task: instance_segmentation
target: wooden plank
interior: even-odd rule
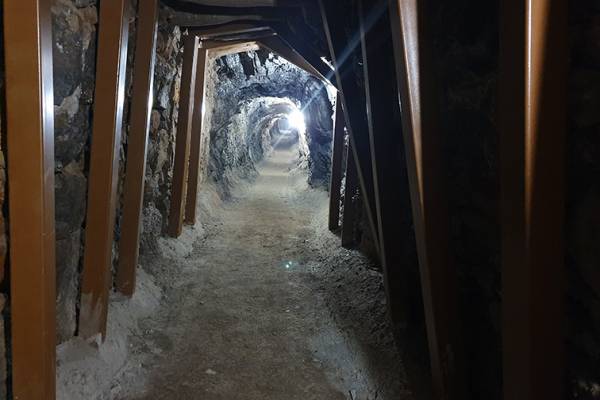
[[[356,228],[358,221],[358,214],[360,210],[361,196],[358,179],[358,173],[355,158],[351,143],[347,146],[346,165],[346,175],[345,184],[344,205],[342,226],[341,239],[342,246],[346,248],[351,248],[355,246],[357,242],[356,233]]]
[[[431,49],[426,46],[433,44],[428,37],[428,25],[431,21],[425,8],[427,2],[422,0],[391,0],[390,11],[402,116],[402,121],[415,233],[421,279],[433,385],[434,398],[447,399],[463,399],[460,372],[456,357],[459,352],[459,338],[456,332],[456,305],[455,280],[449,256],[449,234],[447,205],[442,158],[442,136],[437,124],[437,111],[434,81],[435,76]]]
[[[404,152],[401,117],[397,91],[394,59],[384,55],[393,54],[392,35],[387,0],[380,0],[376,2],[360,1],[360,33],[365,79],[365,88],[367,100],[367,113],[376,206],[380,243],[381,259],[390,314],[396,322],[406,323],[410,312],[410,305],[413,300],[407,297],[410,291],[407,285],[411,284],[407,278],[405,255],[400,240],[410,237],[412,229],[409,219],[405,216],[410,205],[408,178],[405,168],[398,167],[406,163],[402,156]]]
[[[209,54],[210,58],[218,58],[226,55],[258,50],[260,48],[257,42],[255,41],[242,40],[229,42],[223,42],[208,40],[201,42],[200,48],[209,50]]]
[[[339,229],[340,215],[340,205],[343,161],[344,140],[345,134],[345,121],[342,106],[342,102],[338,99],[336,107],[334,126],[334,131],[331,167],[330,188],[329,221],[328,224],[330,231],[336,231]]]
[[[356,77],[354,60],[358,60],[362,58],[358,44],[349,41],[345,33],[348,27],[353,31],[358,31],[358,25],[354,26],[349,20],[339,13],[339,6],[332,2],[319,0],[324,27],[331,56],[335,69],[335,76],[347,123],[347,128],[355,159],[357,163],[357,171],[362,197],[367,213],[367,218],[372,234],[376,249],[379,250],[378,225],[375,206],[375,195],[366,110],[365,94],[363,89],[359,87]]]
[[[153,100],[153,87],[156,46],[158,7],[158,0],[148,0],[139,3],[135,60],[133,75],[133,89],[131,103],[130,131],[128,136],[126,172],[124,185],[122,227],[119,248],[119,262],[116,277],[116,288],[124,295],[131,296],[135,289],[135,282],[139,251],[139,241],[141,226],[141,214],[142,210],[148,137]]]
[[[184,54],[179,113],[176,142],[170,210],[168,231],[171,237],[178,237],[181,235],[185,208],[185,196],[187,192],[188,168],[190,149],[192,122],[192,118],[194,106],[194,95],[198,53],[199,49],[199,40],[197,36],[193,35],[189,35],[185,37],[184,50]]]
[[[208,50],[200,50],[198,55],[194,95],[194,106],[192,119],[191,144],[189,167],[189,176],[187,190],[185,216],[185,223],[193,225],[196,223],[196,214],[200,160],[202,136],[202,125],[204,116],[206,72],[206,68],[208,60],[207,55]]]
[[[533,0],[521,1],[509,0],[502,3],[501,13],[499,125],[500,129],[502,232],[503,335],[504,399],[550,400],[567,398],[565,387],[564,314],[564,282],[566,278],[564,254],[565,180],[566,81],[568,56],[567,0]]]
[[[12,381],[14,399],[41,400],[51,400],[55,398],[55,347],[56,343],[55,290],[54,166],[54,113],[53,96],[51,7],[50,0],[24,0],[19,2],[9,1],[3,3],[6,85],[6,110],[9,198],[10,246]]]
[[[117,196],[118,175],[122,125],[128,37],[127,0],[116,0],[112,2],[104,2],[100,7],[99,28],[93,122],[93,129],[88,190],[88,198],[81,294],[81,305],[79,319],[79,335],[85,338],[100,334],[105,338],[108,307],[108,298],[111,282],[112,253]]]

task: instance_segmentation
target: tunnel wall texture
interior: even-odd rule
[[[207,106],[203,135],[210,139],[210,151],[208,155],[207,174],[218,185],[221,195],[228,196],[231,188],[239,178],[250,178],[256,173],[255,166],[269,149],[268,134],[275,120],[283,117],[291,110],[290,105],[294,104],[304,112],[307,128],[299,162],[307,168],[309,182],[312,186],[327,187],[329,182],[333,120],[333,101],[322,82],[276,55],[260,48],[260,50],[228,55],[211,60],[209,64],[209,78],[207,96]]]

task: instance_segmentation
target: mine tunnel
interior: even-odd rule
[[[594,0],[0,0],[0,399],[37,400],[309,400],[600,400],[600,5]]]

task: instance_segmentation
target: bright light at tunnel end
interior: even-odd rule
[[[295,129],[302,133],[306,132],[306,125],[304,115],[301,110],[295,110],[288,114],[287,119],[291,128]]]

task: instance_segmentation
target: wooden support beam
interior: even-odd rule
[[[122,227],[119,248],[119,263],[116,276],[116,288],[125,295],[131,296],[135,289],[136,268],[138,263],[139,245],[145,176],[146,159],[150,119],[153,102],[153,87],[156,46],[158,7],[158,0],[147,0],[139,3],[135,60],[133,75],[133,89],[131,103],[130,130],[128,135],[126,172],[124,185]]]
[[[271,36],[259,39],[258,41],[264,47],[274,53],[284,58],[291,63],[310,74],[323,81],[329,83],[328,78],[324,75],[286,42],[279,36]]]
[[[185,38],[184,49],[184,54],[178,125],[177,130],[176,143],[170,211],[168,232],[173,237],[177,237],[181,236],[185,207],[185,198],[187,190],[188,171],[192,123],[192,118],[194,107],[194,96],[198,54],[199,48],[199,40],[197,36],[193,35],[189,35]]]
[[[214,26],[210,26],[191,30],[190,34],[193,34],[197,36],[202,40],[221,38],[219,37],[238,34],[255,33],[270,31],[272,30],[268,25],[261,23],[230,23],[228,24],[223,24]]]
[[[312,45],[313,41],[320,41],[320,39],[306,40],[306,37],[310,37],[312,29],[306,26],[302,26],[291,29],[289,24],[281,22],[274,21],[268,23],[280,37],[313,66],[324,76],[329,78],[331,84],[337,87],[337,82],[330,67],[322,61],[322,56],[329,56],[328,49],[324,51]]]
[[[565,387],[564,320],[564,283],[566,279],[564,254],[565,180],[566,81],[568,56],[567,0],[510,0],[501,3],[501,22],[499,96],[499,115],[501,163],[503,336],[504,399],[550,400],[567,398]]]
[[[460,368],[457,364],[457,356],[460,352],[459,338],[456,332],[456,304],[455,273],[452,269],[449,253],[449,225],[442,158],[442,135],[437,125],[437,107],[432,50],[426,46],[432,45],[428,25],[432,19],[425,5],[430,3],[423,0],[390,0],[390,12],[401,107],[404,142],[410,188],[412,209],[420,272],[433,382],[433,391],[435,399],[463,399]]]
[[[243,40],[231,42],[222,42],[209,40],[207,41],[202,41],[199,48],[208,50],[208,56],[211,58],[218,58],[226,55],[258,50],[260,48],[259,44],[255,41],[251,41]]]
[[[360,33],[367,104],[367,113],[376,206],[380,243],[380,257],[384,273],[388,308],[394,321],[406,323],[409,316],[412,299],[408,298],[410,291],[407,285],[411,284],[407,278],[406,259],[401,242],[411,237],[412,225],[406,215],[410,206],[408,178],[405,167],[404,148],[394,60],[386,55],[393,54],[392,35],[387,0],[372,1],[359,1]]]
[[[202,127],[205,109],[205,96],[206,70],[208,59],[207,55],[208,50],[201,49],[198,55],[195,84],[194,97],[194,103],[192,120],[191,145],[189,167],[189,176],[187,188],[185,215],[185,223],[193,225],[196,223],[196,214],[200,160],[202,136]]]
[[[340,14],[340,8],[336,3],[323,0],[319,0],[324,28],[335,70],[335,76],[347,123],[347,128],[357,166],[357,171],[362,197],[367,213],[367,218],[372,234],[375,247],[379,252],[378,225],[375,206],[375,195],[366,109],[365,96],[364,90],[359,86],[357,79],[356,68],[362,68],[355,62],[362,58],[358,36],[349,40],[345,33],[348,27],[353,32],[358,32],[358,20],[355,27],[352,21]]]
[[[336,231],[339,229],[340,215],[340,205],[343,161],[344,140],[345,134],[345,121],[342,106],[342,102],[338,99],[336,107],[334,126],[334,131],[331,167],[330,188],[329,220],[328,224],[330,231]]]
[[[112,254],[117,196],[118,175],[122,125],[128,38],[127,0],[117,0],[110,2],[104,2],[100,7],[95,96],[94,101],[92,146],[91,148],[84,258],[81,291],[81,305],[79,319],[79,335],[87,339],[99,333],[105,339],[108,307],[108,296],[111,284]]]
[[[344,204],[342,227],[341,240],[342,247],[351,248],[355,246],[357,242],[356,233],[356,228],[358,221],[358,213],[360,212],[361,198],[362,194],[359,187],[357,166],[351,142],[347,147]]]
[[[6,84],[6,111],[9,199],[10,245],[12,380],[13,395],[15,399],[39,400],[51,400],[55,398],[55,354],[56,326],[54,194],[54,111],[53,98],[51,2],[47,0],[24,0],[19,2],[8,1],[3,4]]]

